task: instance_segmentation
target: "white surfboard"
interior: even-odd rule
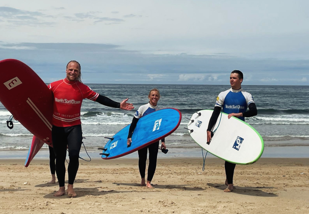
[[[221,112],[215,125],[213,129],[214,133],[211,142],[207,145],[207,130],[210,118],[213,112],[212,110],[202,110],[193,114],[188,124],[188,128],[190,135],[197,144],[207,151],[216,156],[222,159],[232,163],[239,164],[250,164],[256,162],[261,156],[263,152],[264,148],[264,143],[263,139],[259,133],[250,125],[243,121],[235,117],[228,118],[228,114]]]

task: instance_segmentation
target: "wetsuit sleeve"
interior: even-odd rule
[[[214,108],[214,110],[210,119],[209,122],[208,126],[207,131],[211,131],[213,127],[216,123],[219,115],[220,115],[221,109],[221,107],[217,106]]]
[[[243,117],[251,117],[257,115],[257,109],[255,103],[250,103],[248,107],[249,107],[249,110],[243,113]]]
[[[120,103],[116,102],[112,100],[107,97],[100,95],[99,95],[95,101],[103,105],[110,106],[108,107],[120,108]]]
[[[133,119],[129,129],[128,138],[131,138],[135,129],[137,123],[139,119],[135,117],[133,117]]]

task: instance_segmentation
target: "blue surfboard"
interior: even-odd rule
[[[166,108],[154,112],[143,117],[139,119],[133,134],[132,137],[132,142],[130,147],[127,147],[127,139],[130,125],[125,127],[117,133],[108,141],[103,149],[102,159],[111,159],[120,157],[131,153],[135,151],[143,148],[169,135],[175,131],[178,127],[180,123],[182,116],[180,111],[176,109],[172,108]]]

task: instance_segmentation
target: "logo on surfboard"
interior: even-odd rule
[[[156,120],[153,127],[153,132],[160,129],[162,118],[157,120]]]
[[[195,124],[199,129],[202,123],[202,121],[197,120]]]
[[[110,147],[110,150],[116,147],[118,142],[119,141],[116,141],[112,143]]]
[[[3,83],[8,89],[9,90],[13,89],[13,88],[17,87],[17,86],[22,84],[21,80],[17,77],[15,77]]]
[[[238,136],[237,137],[237,138],[234,143],[233,146],[234,149],[238,151],[239,151],[241,146],[244,139]]]

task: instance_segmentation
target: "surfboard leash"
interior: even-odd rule
[[[206,170],[205,169],[205,165],[206,159],[208,152],[207,150],[204,157],[203,151],[205,150],[202,148],[201,148],[202,152],[203,162],[202,171]]]
[[[222,116],[222,112],[220,112],[220,116],[219,123],[215,130],[213,132],[214,134],[220,125]]]
[[[85,144],[82,142],[82,144],[88,157],[89,157],[89,160],[87,160],[79,156],[80,159],[86,161],[87,162],[91,162],[91,158],[87,151]],[[83,136],[83,138],[84,138],[84,137]]]
[[[14,125],[13,124],[13,120],[12,122],[13,118],[13,116],[12,114],[9,118],[9,120],[7,120],[7,126],[9,129],[13,129]]]
[[[204,157],[203,150],[205,149],[201,148],[202,150],[203,165],[202,170],[203,172],[205,169],[205,165],[206,159],[208,152],[206,149],[206,153]],[[217,127],[216,127],[214,131],[212,131],[211,137],[213,137],[215,132],[216,132],[221,122],[222,115],[222,111],[220,114],[220,116],[219,123]],[[210,142],[207,142],[208,146]]]

